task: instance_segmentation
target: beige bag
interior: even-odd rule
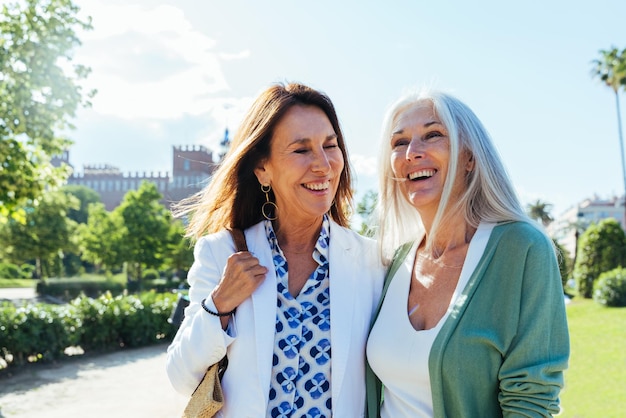
[[[221,385],[221,379],[225,371],[228,364],[228,360],[225,355],[219,362],[212,365],[208,369],[200,383],[192,395],[184,411],[182,418],[213,418],[218,411],[223,407],[224,397]],[[248,251],[244,235],[242,231],[238,229],[234,229],[230,231],[238,251]]]
[[[194,392],[183,413],[183,418],[212,418],[222,408],[224,400],[220,379],[220,367],[226,358],[225,356],[221,361],[209,367],[202,380]]]

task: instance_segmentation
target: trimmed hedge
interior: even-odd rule
[[[147,281],[152,281],[160,278],[160,276],[159,272],[155,269],[146,269],[145,271],[144,269],[142,276],[142,280]]]
[[[7,364],[7,368],[22,365],[28,362],[48,362],[65,357],[65,349],[71,346],[79,346],[86,352],[98,352],[114,350],[124,347],[138,347],[171,340],[177,329],[167,321],[177,301],[177,295],[147,292],[140,295],[116,296],[107,293],[95,299],[82,296],[65,305],[51,305],[39,303],[18,307],[8,302],[0,303],[0,356]]]
[[[37,282],[36,289],[37,294],[42,295],[47,295],[59,298],[66,301],[69,301],[83,295],[88,297],[95,298],[107,293],[114,295],[119,295],[123,293],[125,289],[125,284],[111,280],[72,278],[64,278],[62,279],[45,279]]]

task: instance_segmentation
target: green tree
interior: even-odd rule
[[[80,225],[85,224],[88,219],[88,207],[90,204],[100,202],[100,197],[98,193],[87,187],[79,185],[66,185],[61,188],[60,191],[79,200],[79,207],[76,209],[71,208],[68,212],[68,217]],[[66,275],[70,276],[74,276],[89,270],[93,270],[93,265],[83,260],[78,248],[76,252],[72,251],[66,252],[63,261],[63,265]]]
[[[84,260],[94,264],[98,269],[102,268],[109,270],[123,266],[125,253],[124,240],[126,233],[123,219],[118,213],[112,212],[107,212],[103,203],[98,203],[89,204],[87,223],[80,225],[79,239],[81,251],[81,256]]]
[[[357,214],[361,217],[362,222],[361,223],[360,230],[358,231],[361,235],[368,236],[373,236],[375,232],[375,226],[372,224],[373,220],[372,216],[378,201],[378,194],[372,190],[368,190],[363,197],[360,202],[358,202],[356,209]]]
[[[169,240],[171,217],[170,213],[159,201],[162,197],[153,183],[143,182],[138,190],[127,192],[121,204],[112,212],[120,214],[124,221],[125,231],[124,237],[125,249],[124,257],[127,264],[127,273],[129,280],[141,280],[143,268],[159,268],[163,263]]]
[[[596,223],[591,224],[579,238],[578,251],[574,268],[573,275],[577,285],[579,294],[587,299],[592,297],[594,281],[603,273],[617,268],[626,266],[626,236],[621,226],[618,221],[612,218],[608,218]]]
[[[552,209],[552,204],[547,203],[537,199],[535,203],[528,204],[527,208],[527,212],[530,218],[541,222],[544,226],[548,226],[554,219],[550,214],[551,207]]]
[[[57,191],[45,193],[37,205],[25,208],[25,223],[11,219],[3,226],[2,240],[6,247],[6,251],[11,260],[18,264],[29,261],[34,260],[36,265],[36,273],[38,277],[48,277],[52,275],[62,275],[62,261],[65,252],[77,250],[75,237],[76,223],[67,217],[68,210],[77,208],[79,204],[77,199]]]
[[[0,162],[0,217],[5,218],[21,206],[38,199],[46,188],[59,186],[69,173],[68,166],[54,167],[51,163],[51,158],[66,149],[70,141],[60,133],[73,128],[70,122],[79,106],[87,106],[94,92],[84,93],[79,82],[87,76],[89,71],[86,67],[72,63],[72,50],[81,44],[76,35],[77,29],[91,29],[90,19],[85,21],[76,17],[79,9],[71,0],[22,0],[4,3],[0,10]]]
[[[165,264],[169,266],[177,277],[182,278],[186,278],[187,273],[194,260],[193,248],[189,238],[184,237],[185,233],[183,223],[179,220],[173,220],[168,234],[169,237],[166,251]]]
[[[625,88],[626,84],[626,49],[619,50],[618,48],[613,47],[608,50],[599,50],[600,58],[592,61],[593,66],[592,71],[592,76],[597,78],[614,92],[616,105],[618,129],[618,136],[620,147],[620,152],[625,194],[626,199],[626,165],[624,153],[624,148],[621,119],[621,114],[619,96],[619,90]]]
[[[90,204],[102,202],[101,201],[100,195],[92,189],[81,185],[66,185],[61,188],[61,191],[66,194],[76,197],[80,203],[79,209],[69,209],[68,217],[78,223],[83,224],[87,223],[88,217],[88,208]]]

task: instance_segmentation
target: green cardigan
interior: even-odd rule
[[[569,339],[562,284],[552,242],[532,225],[520,221],[494,226],[482,257],[434,342],[429,357],[429,366],[434,412],[434,417],[464,418],[489,417],[548,417],[559,412],[559,393],[563,385],[563,371],[567,368],[569,353]],[[367,364],[367,382],[368,394],[367,417],[378,418],[382,386]],[[385,281],[386,287],[408,252],[410,244],[400,248]],[[379,305],[374,322],[380,310]]]

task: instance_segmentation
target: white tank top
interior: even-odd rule
[[[451,299],[448,310],[436,326],[428,330],[416,331],[408,320],[407,305],[411,276],[418,240],[396,273],[389,287],[376,322],[370,334],[367,345],[367,356],[371,367],[384,384],[384,400],[381,412],[381,418],[394,418],[409,417],[414,418],[433,417],[433,406],[428,365],[429,355],[435,338],[448,317],[452,307],[465,287],[484,251],[494,224],[481,224],[470,243],[465,261],[456,287]]]

